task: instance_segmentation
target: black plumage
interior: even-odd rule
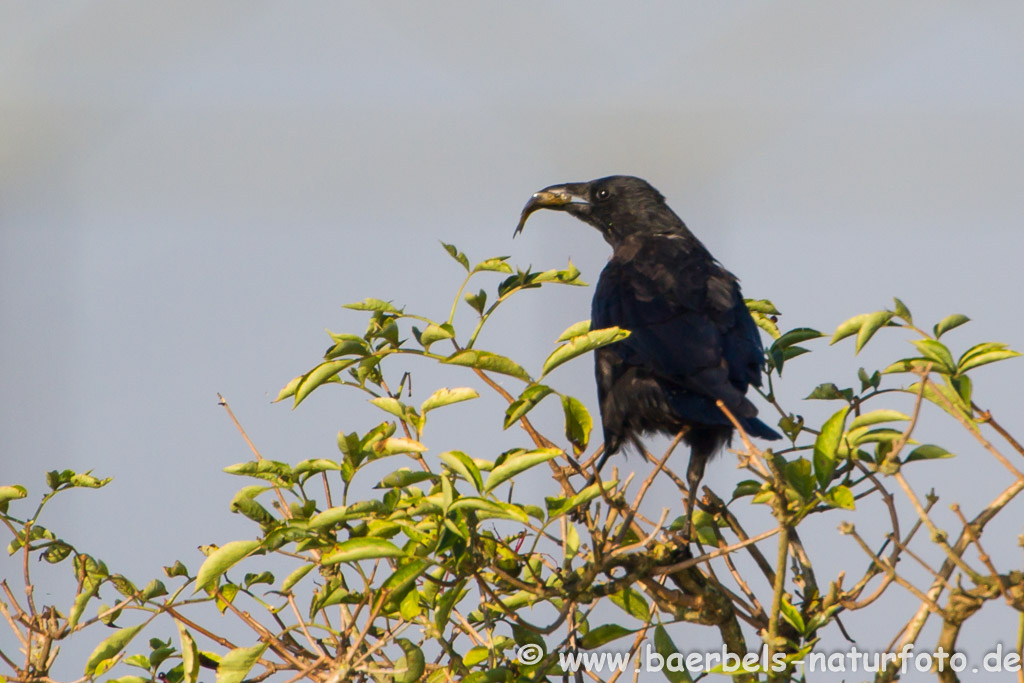
[[[690,491],[687,507],[688,519],[707,461],[732,438],[733,426],[715,403],[721,399],[750,436],[776,440],[781,436],[757,417],[757,409],[745,396],[749,385],[760,386],[764,351],[757,327],[744,304],[737,278],[723,268],[666,203],[663,196],[643,179],[627,176],[613,176],[588,182],[556,185],[537,192],[525,207],[516,234],[532,212],[544,208],[565,211],[598,229],[614,251],[598,282],[592,304],[592,329],[618,326],[631,331],[630,337],[595,352],[595,369],[606,450],[597,466],[629,442],[641,448],[639,437],[652,432],[674,436],[685,428],[684,440],[691,448],[687,477]]]

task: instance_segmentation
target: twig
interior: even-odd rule
[[[688,559],[684,561],[674,564],[656,568],[653,572],[654,575],[669,574],[673,574],[678,572],[727,554],[761,541],[774,535],[780,532],[782,526],[780,526],[726,547],[717,549],[695,558]]]
[[[1000,590],[1008,605],[1013,608],[1018,608],[1010,593],[1009,588],[1004,577],[1000,574],[992,563],[990,556],[986,553],[981,545],[979,536],[974,533],[973,529],[962,513],[959,504],[955,504],[950,507],[961,522],[965,531],[977,549],[979,554],[979,558],[984,565],[989,569],[991,576],[995,579],[999,586]]]
[[[229,417],[254,455],[257,461],[261,461],[264,459],[259,452],[236,417],[226,399],[219,393],[217,393],[219,405],[224,407]],[[274,484],[274,490],[280,503],[280,511],[283,518],[287,519],[291,519],[291,511],[279,487]]]
[[[1001,493],[983,510],[970,522],[980,534],[984,526],[1024,489],[1024,481],[1019,480],[1014,482]],[[900,643],[900,648],[915,643],[931,612],[928,603],[922,603],[922,605],[904,628],[904,635]],[[947,558],[938,572],[945,580],[934,582],[926,594],[933,603],[943,591],[945,581],[951,576],[956,564]],[[954,551],[962,554],[966,549],[970,539],[963,530],[954,546]],[[895,672],[890,668],[876,676],[876,680],[883,681],[891,680]]]
[[[1024,447],[997,422],[989,410],[984,410],[972,402],[972,408],[979,413],[978,422],[987,423],[995,429],[1020,455],[1024,456]]]
[[[688,430],[683,427],[677,434],[656,466],[642,484],[625,519],[623,524],[613,543],[617,548],[630,529],[638,508],[657,475],[660,473],[665,464]],[[691,491],[689,495],[694,496],[696,492]]]
[[[945,618],[945,612],[935,601],[931,599],[911,583],[898,575],[893,567],[884,560],[875,555],[860,536],[853,528],[852,523],[846,532],[853,537],[865,553],[871,557],[873,562],[898,584],[905,588],[923,603],[927,604],[933,612]]]
[[[977,426],[968,420],[960,411],[956,409],[931,381],[926,378],[923,380],[932,387],[934,393],[943,403],[946,407],[948,412],[954,416],[961,424],[968,431],[972,434],[979,443],[1019,480],[1024,480],[1024,473],[1019,470],[983,436]]]
[[[901,471],[897,471],[894,476],[922,520],[932,533],[932,541],[941,547],[946,553],[949,560],[974,580],[978,579],[980,575],[963,561],[961,556],[963,552],[957,553],[950,547],[944,531],[938,529],[906,480]]]
[[[779,527],[780,531],[778,542],[778,553],[776,567],[776,578],[773,590],[773,596],[771,610],[769,616],[767,640],[767,659],[771,661],[778,647],[778,632],[783,595],[785,587],[785,578],[787,565],[790,527],[784,523]],[[769,675],[769,681],[778,677]]]

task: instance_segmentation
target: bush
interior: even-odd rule
[[[88,680],[118,672],[123,683],[157,680],[196,683],[202,667],[215,668],[218,682],[280,680],[513,681],[560,679],[573,654],[623,651],[676,682],[708,668],[746,681],[795,679],[823,629],[849,611],[874,609],[888,625],[882,594],[900,585],[921,603],[890,649],[894,654],[917,642],[930,616],[942,623],[933,649],[953,653],[963,626],[986,601],[1000,600],[1024,613],[1024,573],[998,569],[979,543],[987,525],[1024,489],[1024,475],[981,431],[992,430],[1020,456],[1024,450],[972,396],[973,369],[1020,355],[999,343],[976,343],[955,359],[943,336],[969,319],[953,314],[926,331],[898,299],[892,309],[855,316],[838,326],[830,343],[853,337],[858,352],[879,332],[909,335],[917,352],[878,371],[859,370],[857,385],[820,384],[806,398],[836,405],[827,420],[812,426],[774,393],[784,369],[824,335],[803,326],[780,333],[777,310],[765,299],[747,304],[772,341],[766,353],[766,398],[790,444],[763,451],[742,435],[737,461],[751,474],[726,499],[705,488],[693,521],[695,545],[680,543],[679,535],[685,485],[670,461],[679,437],[661,455],[648,454],[624,480],[591,471],[602,448],[592,448],[593,419],[582,401],[546,383],[552,369],[629,335],[620,329],[590,330],[587,320],[566,329],[537,375],[510,358],[477,348],[478,334],[506,300],[524,290],[555,284],[583,285],[578,270],[514,271],[503,257],[473,265],[455,246],[444,247],[467,272],[446,320],[430,319],[376,298],[347,306],[369,315],[366,332],[333,334],[322,363],[288,383],[277,398],[298,405],[314,391],[331,384],[364,393],[385,415],[381,423],[338,435],[339,458],[286,463],[260,458],[226,468],[227,473],[255,480],[236,494],[230,508],[257,524],[252,538],[202,548],[206,556],[195,574],[178,560],[141,588],[39,524],[45,505],[66,489],[102,487],[111,480],[68,471],[48,473],[43,501],[26,513],[24,486],[0,486],[0,518],[13,537],[8,552],[24,556],[22,577],[3,580],[0,608],[23,653],[0,649],[9,681],[48,681],[61,641],[73,637],[101,640],[83,667]],[[936,405],[1013,475],[1009,484],[969,517],[954,506],[960,525],[955,539],[933,521],[934,494],[918,495],[903,472],[953,455],[941,446],[916,441],[920,412]],[[500,453],[431,452],[424,428],[435,410],[458,411],[482,391],[492,391],[505,400],[504,428],[521,426],[524,444]],[[802,539],[800,525],[819,515],[840,522],[855,507],[876,506],[892,523],[889,531],[867,539],[846,521],[839,528],[864,550],[866,568],[853,580],[817,577],[812,557],[827,551],[834,538]],[[69,566],[75,594],[69,606],[37,606],[31,569],[33,557]],[[718,661],[685,662],[671,638],[683,622],[712,628],[724,647]],[[399,359],[438,364],[457,386],[476,376],[476,387],[439,388],[416,403]],[[564,434],[542,434],[529,419],[544,401],[561,406]],[[930,544],[942,551],[923,582],[896,570],[901,557],[919,559]],[[136,638],[149,624],[176,624],[177,642]],[[657,481],[679,488],[679,498],[661,506],[644,499]],[[452,326],[461,301],[474,310],[475,324],[468,334]],[[230,641],[222,613],[247,626],[247,644]],[[615,680],[611,659],[589,662],[595,679]],[[504,275],[496,290],[468,288],[488,272]],[[102,623],[115,629],[103,637],[78,635]],[[910,503],[912,524],[902,517],[896,498]],[[940,680],[957,680],[950,665],[937,672]],[[878,680],[899,674],[895,658]],[[496,381],[497,375],[513,379],[515,393]],[[745,531],[772,519],[767,532]]]

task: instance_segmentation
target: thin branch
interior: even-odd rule
[[[935,395],[942,401],[948,412],[954,416],[961,424],[964,428],[972,434],[979,443],[1019,480],[1024,480],[1024,473],[1019,470],[983,436],[975,424],[967,419],[961,411],[957,410],[929,379],[924,378],[924,382],[930,385]]]
[[[988,568],[991,575],[999,585],[1000,590],[1008,605],[1013,608],[1018,608],[1011,594],[1005,578],[1000,574],[992,563],[990,556],[986,553],[980,543],[980,539],[962,513],[959,503],[951,506],[952,511],[957,515],[970,539],[978,550],[980,561]]]
[[[984,410],[972,402],[972,408],[979,413],[978,421],[982,423],[986,423],[993,427],[1020,455],[1024,456],[1024,447],[997,422],[989,410]]]
[[[726,547],[717,549],[695,558],[688,559],[684,561],[670,565],[656,568],[653,572],[654,575],[669,574],[673,574],[697,565],[727,554],[761,541],[774,535],[780,532],[782,527],[780,526]]]
[[[769,619],[767,641],[767,659],[771,662],[773,654],[778,650],[778,632],[783,595],[785,587],[785,579],[788,556],[790,527],[786,524],[781,524],[778,542],[778,553],[776,567],[776,578],[774,586],[772,604]],[[769,675],[769,681],[778,677]]]
[[[845,532],[852,536],[865,553],[871,557],[873,562],[898,584],[906,589],[910,592],[919,600],[930,607],[931,611],[945,618],[945,612],[937,603],[922,592],[915,586],[905,579],[901,577],[896,573],[895,568],[890,565],[883,559],[876,556],[867,545],[866,543],[855,530],[851,524]]]

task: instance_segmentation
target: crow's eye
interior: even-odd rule
[[[604,188],[600,188],[595,193],[595,198],[600,201],[607,200],[610,196],[610,192]]]

